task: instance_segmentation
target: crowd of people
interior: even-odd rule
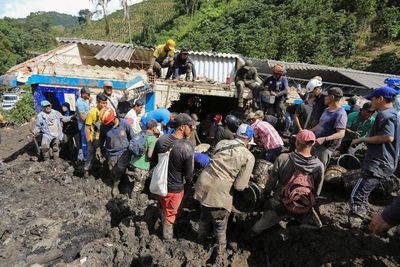
[[[308,82],[305,94],[299,94],[304,101],[296,107],[293,113],[288,115],[285,102],[288,86],[282,66],[278,65],[274,67],[274,75],[264,81],[260,86],[247,82],[236,81],[240,90],[247,86],[261,89],[253,95],[264,96],[264,88],[274,88],[268,95],[275,97],[275,102],[260,100],[259,110],[248,113],[243,120],[232,114],[209,116],[199,122],[199,114],[175,113],[163,108],[142,112],[145,104],[141,99],[128,99],[129,95],[125,90],[123,95],[115,95],[111,82],[104,82],[103,90],[93,102],[89,88],[82,88],[76,104],[75,115],[71,114],[68,104],[61,112],[52,109],[51,103],[46,100],[41,101],[42,111],[37,116],[33,133],[41,136],[41,153],[44,160],[59,158],[59,146],[65,132],[63,125],[76,120],[77,129],[68,134],[77,145],[76,159],[84,165],[84,177],[90,178],[99,151],[106,160],[112,182],[111,192],[114,197],[120,195],[119,182],[126,176],[130,183],[129,197],[136,198],[138,194],[147,193],[146,180],[155,178],[151,171],[161,164],[160,155],[168,154],[167,193],[159,196],[164,239],[173,239],[173,226],[179,213],[186,186],[194,185],[194,197],[200,204],[200,216],[198,234],[200,242],[209,237],[211,226],[214,232],[219,249],[224,249],[227,242],[226,231],[230,214],[233,209],[233,191],[242,191],[248,188],[256,161],[260,158],[274,164],[263,186],[266,195],[265,209],[260,219],[252,226],[250,234],[254,236],[288,218],[295,218],[307,227],[322,227],[318,214],[317,202],[323,187],[325,171],[335,152],[347,153],[350,147],[362,143],[366,143],[367,149],[361,166],[362,174],[356,182],[350,197],[351,212],[348,217],[351,228],[358,228],[367,220],[368,198],[371,192],[386,179],[391,179],[397,167],[400,149],[400,115],[392,105],[397,93],[392,87],[384,86],[373,91],[363,98],[369,101],[357,109],[353,99],[348,99],[354,109],[348,114],[339,102],[344,97],[341,89],[335,86],[323,91],[322,77],[315,77]],[[374,216],[370,225],[371,232],[378,233],[400,223],[400,200],[398,199],[379,214]],[[175,44],[169,41],[165,45],[158,47],[156,53],[168,55]],[[171,63],[157,61],[156,57],[149,71],[158,71],[164,66],[172,67]],[[123,101],[130,102],[130,110],[122,117],[117,106]],[[293,135],[289,143],[282,138],[282,131],[290,131]],[[286,116],[293,118],[293,123],[277,127]],[[208,153],[198,148],[206,143],[210,146]],[[248,61],[244,68],[254,71]],[[187,51],[183,50],[178,56],[184,58]],[[170,74],[175,76],[183,72],[176,70]],[[255,148],[263,152],[259,155],[253,152]],[[195,77],[195,69],[189,69]]]

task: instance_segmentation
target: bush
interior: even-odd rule
[[[22,96],[22,97],[15,105],[11,110],[7,111],[4,110],[0,112],[4,115],[7,123],[20,124],[30,121],[35,114],[34,105],[33,95],[31,93],[27,93]]]

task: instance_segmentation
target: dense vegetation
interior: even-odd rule
[[[163,42],[169,38],[177,39],[179,47],[184,45],[196,50],[203,50],[238,53],[252,57],[344,66],[381,72],[398,73],[400,68],[400,1],[394,0],[272,0],[173,0],[167,1],[149,0],[130,7],[133,42],[139,44],[154,44]],[[90,26],[84,25],[72,34],[94,39],[106,39],[123,42],[128,42],[128,24],[123,18],[123,12],[119,11],[110,15],[110,33],[107,37],[104,30],[103,20],[94,23]],[[380,53],[373,52],[381,49]],[[387,44],[392,44],[383,48]]]
[[[56,41],[54,36],[61,35],[77,26],[78,22],[78,18],[70,15],[61,14],[54,12],[38,12],[32,13],[25,19],[14,19],[8,18],[0,19],[0,75],[13,66],[30,58],[54,48],[56,45]]]
[[[156,33],[163,28],[171,26],[171,21],[180,15],[175,8],[175,0],[147,0],[129,7],[130,24],[132,29],[132,36],[133,42],[143,44],[153,44],[156,40]],[[83,24],[67,35],[74,37],[78,37],[90,39],[107,40],[129,43],[128,23],[124,17],[124,13],[121,9],[120,11],[114,12],[108,15],[107,18],[109,25],[109,32],[108,36],[105,29],[107,29],[104,19]]]

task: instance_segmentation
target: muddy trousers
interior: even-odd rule
[[[326,169],[332,156],[333,152],[330,148],[324,145],[322,145],[317,147],[316,147],[313,152],[314,155],[317,156],[320,161],[324,164],[325,168]],[[321,193],[324,180],[325,179],[322,179],[317,189],[317,195],[321,195],[319,194]]]
[[[266,104],[264,110],[265,108],[265,114],[268,115],[276,116],[279,120],[280,119],[284,118],[286,111],[286,106],[285,102],[281,102],[283,101],[273,104]]]
[[[41,152],[44,160],[47,160],[51,157],[55,159],[59,158],[59,153],[60,149],[59,147],[60,141],[56,138],[49,139],[47,136],[43,135],[41,142]]]
[[[226,209],[218,208],[214,208],[206,207],[202,205],[201,209],[198,234],[198,238],[200,241],[204,240],[207,236],[209,232],[210,226],[212,225],[215,237],[216,237],[216,242],[221,246],[225,246],[227,242],[226,235],[229,213]]]
[[[244,106],[244,100],[243,96],[244,92],[244,88],[247,87],[253,92],[253,96],[258,88],[258,87],[257,83],[253,81],[238,81],[236,83],[238,98],[238,106],[239,108],[243,108]]]
[[[170,79],[173,73],[174,60],[171,60],[167,58],[163,62],[159,62],[157,61],[154,63],[153,70],[156,74],[157,78],[161,78],[162,68],[168,68],[167,73],[165,79]]]
[[[190,63],[188,63],[184,65],[179,67],[178,69],[178,73],[175,71],[173,79],[179,79],[180,77],[180,75],[185,75],[185,80],[188,81],[192,80],[193,76],[192,75],[193,69],[193,65]],[[177,73],[178,75],[176,75]]]
[[[265,212],[264,210],[262,217],[256,222],[252,228],[252,231],[257,234],[259,234],[265,230],[269,229],[270,228],[279,223],[281,219],[276,212],[277,211],[271,210],[266,210]]]
[[[111,180],[113,184],[112,189],[112,195],[115,196],[119,193],[118,188],[122,175],[124,174],[130,162],[131,158],[131,154],[130,150],[126,149],[120,156],[111,157],[107,156],[107,161],[110,173],[110,180]]]
[[[98,141],[87,142],[87,155],[84,166],[84,170],[86,171],[90,171],[92,168],[94,161],[96,157],[96,151],[98,147]]]
[[[147,177],[149,173],[149,170],[142,169],[134,167],[131,168],[133,169],[129,168],[126,173],[130,182],[133,186],[133,192],[141,192],[144,188],[145,182]]]
[[[351,193],[350,199],[350,203],[352,212],[360,216],[360,217],[364,217],[367,212],[368,198],[370,194],[375,188],[381,184],[382,178],[375,177],[370,173],[363,173],[363,177],[360,177],[357,181]]]
[[[173,238],[173,224],[174,224],[177,217],[182,200],[184,195],[184,191],[180,192],[174,193],[169,193],[164,197],[160,196],[159,199],[161,207],[161,215],[163,227],[163,238],[167,240]]]

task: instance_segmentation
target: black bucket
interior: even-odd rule
[[[264,189],[256,183],[250,181],[248,187],[242,191],[240,191],[234,190],[233,195],[233,205],[238,211],[243,212],[250,212],[255,211],[262,208],[264,199]]]
[[[360,169],[361,166],[360,161],[358,158],[353,155],[349,154],[344,154],[340,156],[337,162],[338,165],[344,168],[349,171],[351,170],[355,170]]]

